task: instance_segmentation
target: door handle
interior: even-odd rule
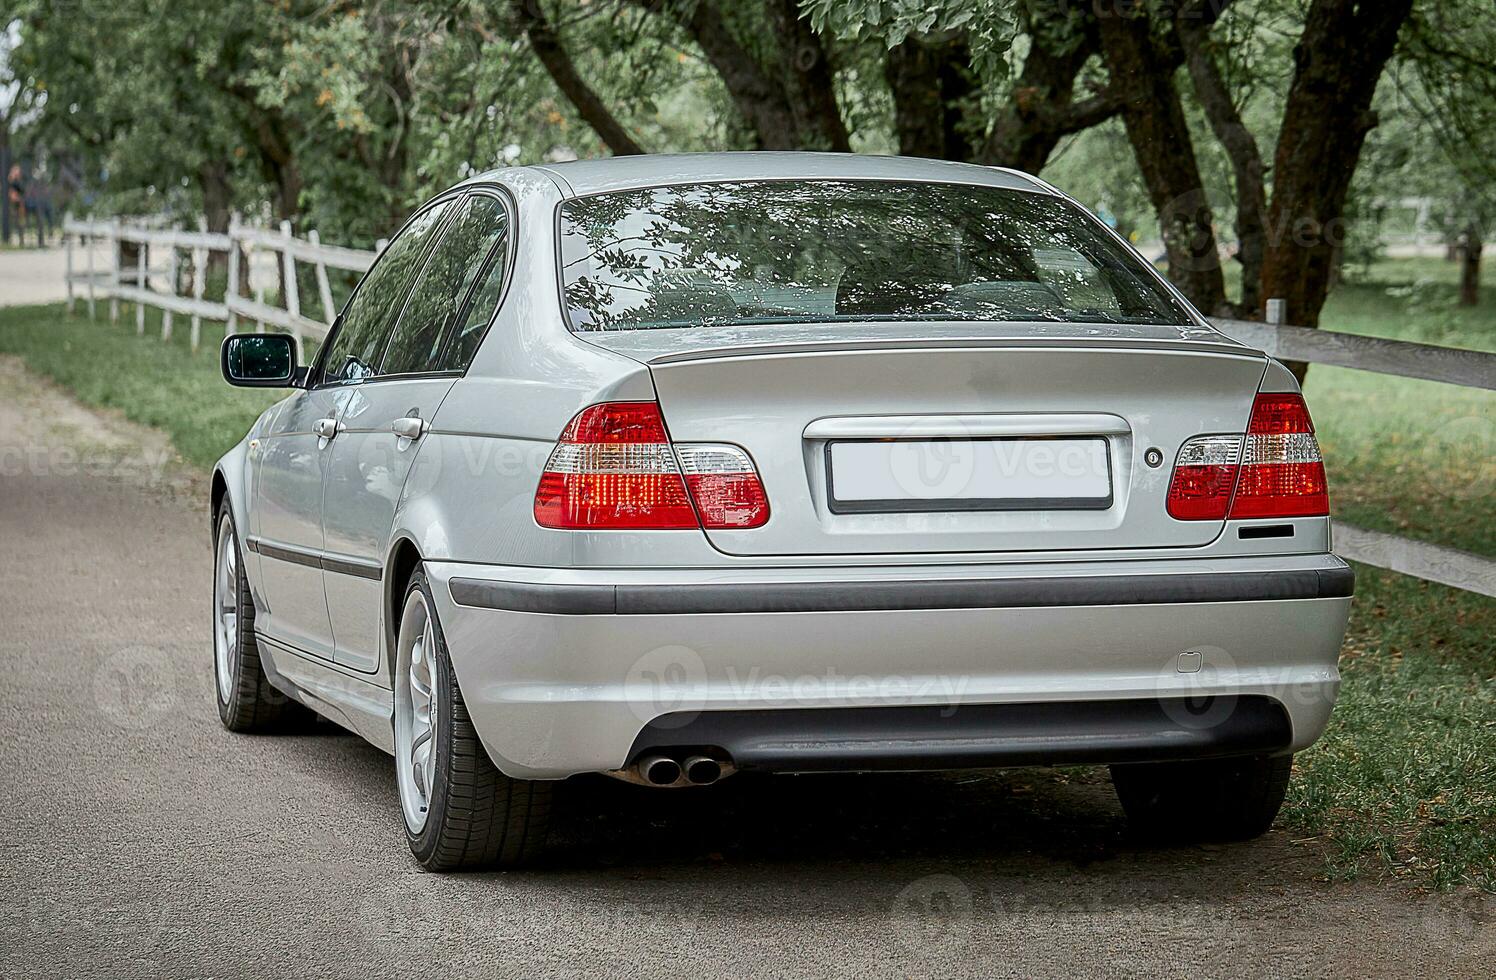
[[[391,430],[400,438],[414,440],[420,437],[429,427],[429,423],[417,416],[409,416],[394,420],[391,424]]]
[[[340,426],[336,419],[330,417],[317,420],[313,425],[313,431],[320,438],[329,440],[335,437],[340,430]]]

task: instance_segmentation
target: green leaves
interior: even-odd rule
[[[802,0],[801,9],[816,31],[854,41],[877,41],[891,49],[911,37],[961,32],[967,35],[973,58],[973,67],[984,77],[995,77],[1007,73],[1009,66],[1008,56],[1019,28],[1016,0]]]

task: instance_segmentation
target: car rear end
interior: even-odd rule
[[[536,480],[530,518],[543,531],[576,536],[573,562],[540,566],[439,562],[429,566],[472,719],[495,760],[509,775],[547,779],[598,770],[653,784],[705,783],[737,770],[804,772],[1287,757],[1323,731],[1338,688],[1336,662],[1351,599],[1352,571],[1330,552],[1327,490],[1311,422],[1290,373],[1208,329],[1155,275],[1071,205],[1043,191],[955,192],[981,205],[947,222],[954,192],[906,185],[764,188],[743,182],[575,199],[561,206],[562,282],[574,338],[644,366],[652,395],[576,406]],[[588,560],[609,539],[629,541],[628,562]],[[705,543],[685,562],[676,543],[689,534]]]

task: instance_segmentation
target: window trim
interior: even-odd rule
[[[1032,195],[1052,199],[1065,209],[1077,213],[1082,220],[1104,232],[1103,236],[1118,244],[1138,262],[1188,323],[1200,326],[1205,322],[1180,290],[1131,244],[1084,205],[1042,182],[1028,187],[1012,187],[955,179],[895,177],[774,176],[756,177],[666,180],[657,182],[564,196],[554,207],[552,217],[554,245],[553,261],[558,305],[563,325],[569,334],[580,336],[596,332],[575,327],[567,299],[561,213],[567,205],[589,199],[636,192],[711,185],[751,183],[804,183],[921,184],[972,188]],[[678,328],[648,328],[654,330],[677,329],[701,329],[697,326]],[[1018,174],[1026,180],[1038,180],[1026,174]]]

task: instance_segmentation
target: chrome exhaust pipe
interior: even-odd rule
[[[722,765],[716,760],[703,755],[696,755],[686,758],[684,765],[684,771],[688,781],[696,785],[707,785],[715,782],[722,776]]]
[[[637,771],[647,783],[658,786],[666,786],[676,783],[681,777],[681,766],[675,760],[659,755],[644,757],[637,764]]]

